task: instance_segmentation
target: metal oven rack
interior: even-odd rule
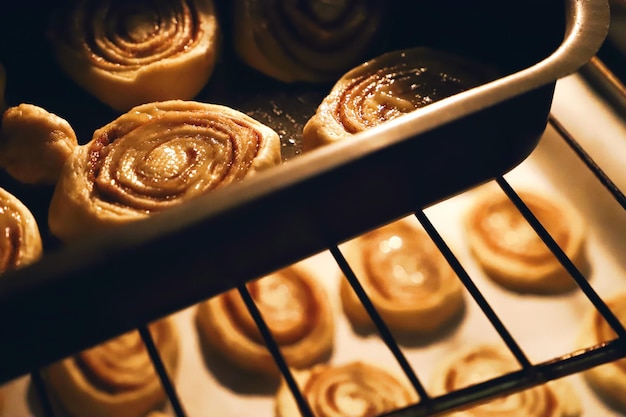
[[[339,241],[328,235],[312,230],[301,231],[317,236],[321,246],[329,250],[371,316],[382,339],[396,359],[420,397],[420,402],[387,415],[398,417],[432,416],[480,401],[518,391],[585,370],[598,365],[626,357],[626,330],[580,272],[567,257],[528,209],[512,187],[502,175],[494,179],[567,270],[585,295],[616,332],[617,339],[582,351],[564,352],[562,356],[546,362],[532,364],[517,341],[509,332],[490,303],[481,292],[423,211],[419,210],[413,213],[443,254],[482,311],[520,365],[521,370],[463,389],[445,395],[433,397],[428,394],[416,372],[407,361],[393,336],[372,305],[338,247]],[[126,322],[123,327],[138,329],[152,359],[176,417],[182,417],[186,415],[175,386],[165,370],[146,323],[155,317],[158,311],[171,312],[186,305],[184,301],[174,305],[165,303],[156,294],[168,287],[162,282],[156,282],[145,296],[148,305],[153,294],[155,299],[150,315],[143,317],[141,312],[137,311],[132,322]],[[156,236],[164,230],[149,231],[149,226],[138,224],[132,229],[141,231],[142,240],[134,242],[132,231],[123,236],[127,239],[121,242],[113,234],[107,241],[106,236],[98,244],[99,252],[95,253],[92,246],[81,247],[51,255],[55,260],[45,266],[66,265],[65,260],[85,257],[85,265],[95,257],[105,258],[114,253],[115,262],[124,262],[124,250],[146,242],[152,234]],[[291,389],[303,416],[312,417],[312,412],[302,396],[263,319],[245,285],[239,283],[238,289],[256,322],[275,360]],[[550,114],[549,123],[585,164],[616,202],[626,211],[626,198],[623,193],[593,160],[576,140],[554,116]],[[38,367],[52,360],[57,352],[48,357],[39,355],[37,363],[32,363],[31,378],[44,416],[55,417],[54,409],[46,392]],[[32,291],[27,274],[24,281],[13,284],[13,292]],[[70,280],[65,287],[56,290],[79,294],[84,288]],[[3,348],[18,356],[20,349],[32,349],[26,336],[22,345]],[[115,317],[117,323],[125,322],[116,310],[106,309],[100,313],[105,317]],[[59,274],[68,272],[66,266],[46,271],[51,281]],[[36,297],[46,298],[55,295],[46,293],[46,281],[41,282]],[[102,334],[119,332],[120,327],[108,328],[105,319],[100,324]],[[86,337],[73,345],[88,347],[94,339]],[[11,311],[10,300],[0,300],[0,310]],[[73,261],[75,270],[69,271],[79,277],[83,263]],[[153,245],[144,251],[158,257],[161,253]],[[221,287],[217,285],[210,291],[216,293],[230,287],[227,282]],[[170,226],[175,232],[179,220],[174,214]],[[194,269],[192,257],[178,262],[189,262],[189,268]],[[38,265],[33,265],[32,276],[38,276]],[[17,376],[13,370],[5,370],[3,375]],[[81,304],[79,300],[72,308],[80,312]],[[590,65],[602,63],[596,56]],[[15,333],[26,334],[28,328]],[[215,207],[215,212],[220,213],[221,207]],[[129,290],[129,298],[135,293]],[[143,270],[137,269],[136,273],[141,274]],[[294,223],[293,227],[303,226]],[[128,300],[120,299],[121,304]]]
[[[430,396],[415,371],[406,359],[393,336],[370,301],[336,244],[327,247],[373,320],[381,337],[413,385],[421,399],[418,403],[386,415],[396,417],[409,417],[432,416],[477,402],[515,392],[588,369],[592,367],[626,357],[626,330],[585,278],[547,232],[504,177],[497,177],[495,181],[519,210],[536,232],[568,271],[580,289],[618,335],[616,339],[591,348],[572,352],[564,352],[562,356],[542,363],[531,363],[524,351],[499,318],[498,314],[486,299],[423,211],[418,211],[414,214],[445,257],[519,364],[521,369],[481,383],[440,396]],[[239,285],[238,289],[261,332],[280,370],[290,387],[304,417],[314,417],[293,378],[269,330],[245,285]],[[626,211],[626,196],[559,121],[554,115],[550,115],[549,123],[618,204]],[[163,365],[147,326],[140,326],[138,329],[153,361],[176,417],[185,417],[186,413],[173,383]],[[34,370],[30,375],[45,417],[51,417],[55,415],[39,372]],[[601,67],[584,69],[605,76],[611,76],[597,56],[588,65]]]

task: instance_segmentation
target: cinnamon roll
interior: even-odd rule
[[[575,417],[580,416],[582,412],[581,405],[573,388],[566,380],[556,380],[529,389],[490,400],[479,405],[475,405],[457,412],[446,414],[451,417],[475,417],[496,416],[500,417],[515,416],[552,417]],[[518,370],[519,366],[511,355],[506,353],[503,349],[489,345],[478,345],[458,351],[438,364],[433,371],[432,389],[433,395],[440,395],[467,387]]]
[[[13,194],[0,187],[0,229],[2,232],[0,242],[0,274],[6,271],[16,269],[32,263],[38,260],[42,254],[42,242],[38,225],[32,213],[24,203]]]
[[[490,278],[508,289],[525,293],[560,293],[576,288],[576,283],[541,239],[505,194],[494,188],[487,187],[480,192],[466,217],[466,233],[469,246],[476,259]],[[565,201],[530,190],[522,190],[517,193],[564,252],[579,268],[586,268],[585,247],[585,238],[586,228],[582,217]]]
[[[462,311],[464,304],[462,284],[439,250],[414,218],[405,218],[360,236],[341,247],[345,257],[356,276],[378,312],[390,329],[403,332],[413,332],[428,333],[439,329]],[[365,309],[346,279],[342,279],[340,285],[340,293],[344,311],[353,324],[359,327],[369,325],[371,320]]]
[[[445,98],[496,78],[494,70],[458,57],[426,48],[414,48],[388,52],[354,68],[342,75],[322,102],[314,115],[306,124],[303,131],[302,146],[305,151],[345,139],[357,133],[381,124]]]
[[[166,395],[138,331],[132,331],[44,368],[44,380],[55,401],[59,403],[60,407],[75,417],[142,417],[151,411],[165,404]],[[172,320],[168,318],[153,323],[149,328],[167,372],[171,377],[176,372],[179,360],[179,345],[178,334]]]
[[[281,351],[288,365],[295,368],[305,368],[326,359],[333,347],[334,331],[333,315],[326,292],[315,276],[301,265],[293,265],[263,277],[247,284],[247,288],[259,309]],[[241,369],[270,376],[278,376],[278,369],[252,317],[246,307],[238,291],[234,289],[210,299],[200,304],[197,311],[197,328],[202,339],[205,343]]]
[[[117,0],[90,1],[86,0],[73,0],[65,8],[58,10],[50,24],[49,36],[57,62],[65,73],[78,84],[98,99],[118,111],[126,111],[139,104],[176,99],[191,99],[204,87],[213,72],[220,40],[219,28],[212,0],[178,0],[174,1],[146,0],[129,2]]]
[[[40,107],[30,104],[21,104],[6,110],[2,118],[2,134],[0,138],[0,166],[6,170],[9,175],[21,182],[31,184],[44,184],[51,185],[56,183],[65,162],[78,145],[77,137],[73,129],[66,120]]]
[[[174,100],[138,106],[95,132],[91,141],[77,148],[67,161],[54,191],[49,210],[49,225],[51,232],[64,241],[70,241],[108,227],[143,218],[211,191],[246,178],[259,171],[281,163],[280,140],[276,132],[242,113],[224,106],[187,101]]]
[[[626,413],[626,359],[622,359],[592,368],[583,373],[585,379],[594,390],[599,393],[601,398],[621,412]],[[616,339],[617,335],[595,308],[588,312],[583,322],[579,338],[579,344],[581,348],[586,348]],[[626,291],[614,295],[605,300],[607,305],[625,327],[626,325]]]
[[[352,362],[342,365],[333,366],[327,365],[318,365],[308,370],[294,371],[293,375],[296,380],[303,395],[307,401],[316,417],[372,417],[401,408],[417,401],[417,395],[406,379],[392,373],[385,369],[362,362]],[[295,417],[301,415],[289,389],[284,380],[277,391],[275,406],[277,417]]]
[[[235,0],[233,16],[235,50],[243,62],[264,74],[284,82],[294,82],[298,81],[313,82],[334,81],[343,73],[362,61],[378,31],[382,20],[384,2],[380,0],[354,0],[335,2],[316,0],[297,2],[286,0],[261,1],[257,0]]]

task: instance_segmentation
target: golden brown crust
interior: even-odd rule
[[[181,0],[174,2],[158,2],[150,0],[130,3],[109,1],[93,2],[76,0],[68,8],[59,10],[51,25],[50,38],[57,61],[63,70],[76,82],[100,100],[118,111],[126,111],[135,106],[150,102],[176,99],[191,100],[205,85],[212,74],[217,56],[220,39],[218,23],[215,13],[213,0]]]
[[[43,249],[39,228],[35,218],[29,209],[15,196],[4,189],[0,188],[0,228],[2,231],[2,237],[0,240],[0,274],[8,270],[16,269],[32,263],[41,257]]]
[[[469,246],[476,259],[490,278],[507,288],[520,292],[552,294],[573,290],[576,286],[575,282],[505,194],[495,188],[485,187],[476,196],[475,202],[466,216],[466,235]],[[585,248],[586,226],[581,216],[569,204],[555,196],[543,194],[536,191],[522,189],[518,193],[525,203],[535,215],[565,253],[580,269],[586,266]]]
[[[137,331],[133,331],[46,367],[44,371],[45,382],[62,408],[75,417],[143,417],[150,411],[163,405],[166,400],[166,396],[146,349]],[[179,345],[178,334],[172,320],[168,318],[154,323],[150,327],[157,348],[170,377],[174,377],[179,361]]]
[[[66,120],[35,105],[24,103],[6,110],[2,119],[2,134],[0,138],[0,164],[12,177],[24,183],[35,184],[55,184],[65,162],[78,145],[78,141],[73,129]]]
[[[293,375],[301,391],[316,417],[339,417],[343,416],[362,417],[377,416],[417,402],[417,395],[409,384],[407,379],[380,367],[357,361],[341,365],[318,365],[308,370],[294,371]],[[296,417],[301,415],[288,387],[283,380],[276,395],[275,408],[277,417]]]
[[[501,417],[514,416],[557,417],[579,417],[582,412],[581,405],[571,385],[566,380],[557,380],[526,390],[491,400],[486,403],[448,414],[449,417],[464,417],[497,416]],[[433,395],[440,395],[473,385],[518,370],[519,366],[511,354],[502,348],[491,345],[477,345],[457,350],[437,364],[432,372],[431,391]]]
[[[347,260],[373,304],[383,319],[390,328],[397,331],[427,333],[440,329],[463,309],[464,303],[462,284],[438,249],[414,218],[405,218],[365,234],[345,244],[342,249]],[[340,292],[343,308],[352,323],[358,326],[366,326],[371,324],[371,320],[365,309],[346,279],[341,279]]]
[[[334,332],[334,324],[333,315],[326,292],[313,274],[300,264],[283,269],[247,284],[248,289],[268,326],[288,365],[298,369],[307,367],[326,359],[333,348]],[[237,290],[231,290],[199,304],[196,320],[198,332],[205,344],[242,369],[274,377],[279,375],[276,364],[266,347],[263,338]]]
[[[280,140],[277,133],[268,127],[240,112],[224,106],[189,101],[173,100],[138,106],[95,132],[91,141],[77,148],[65,165],[52,197],[49,213],[49,227],[53,234],[65,241],[71,241],[100,230],[146,217],[216,189],[251,176],[255,173],[281,163]]]
[[[426,48],[414,48],[388,52],[352,69],[340,77],[318,108],[315,114],[306,124],[303,131],[302,145],[304,152],[346,139],[358,133],[414,111],[427,105],[486,82],[494,77],[493,71],[468,61],[443,53]]]
[[[331,2],[316,0],[308,2],[307,7],[283,0],[262,1],[256,0],[236,0],[234,4],[233,33],[236,52],[245,63],[264,74],[284,82],[304,81],[309,82],[335,81],[342,73],[361,62],[377,33],[381,23],[384,1],[369,1]]]
[[[594,367],[583,373],[586,380],[599,394],[601,398],[620,411],[626,414],[626,358],[614,362]],[[617,335],[600,314],[597,309],[592,308],[587,314],[582,324],[578,343],[581,348],[587,348],[616,339]],[[624,326],[626,326],[626,292],[619,292],[604,300],[607,305]]]

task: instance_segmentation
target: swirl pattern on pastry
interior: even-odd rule
[[[138,331],[132,331],[46,367],[44,371],[45,382],[62,408],[77,417],[140,417],[165,403],[166,395]],[[172,320],[168,318],[153,323],[149,328],[168,374],[172,376],[177,370],[179,358],[179,347],[178,334]]]
[[[357,133],[379,125],[420,108],[486,82],[495,77],[492,70],[454,56],[425,48],[415,48],[389,52],[356,67],[341,76],[320,105],[314,115],[306,124],[303,131],[303,150],[309,150],[348,138]]]
[[[55,184],[59,177],[63,165],[78,145],[77,137],[73,129],[66,120],[40,107],[30,104],[23,103],[9,108],[4,112],[2,119],[2,134],[0,138],[0,166],[6,170],[12,177],[21,182],[31,184]]]
[[[582,413],[581,406],[571,385],[566,380],[557,380],[522,391],[493,399],[485,403],[448,414],[451,417],[484,417],[488,416],[509,417],[531,416],[536,417],[577,417]],[[433,371],[434,376],[431,388],[434,394],[439,395],[458,390],[518,370],[519,366],[511,355],[496,346],[488,345],[477,345],[457,351],[437,365]]]
[[[337,2],[318,0],[299,2],[288,0],[261,1],[257,0],[237,0],[234,4],[234,38],[236,50],[240,58],[250,66],[267,75],[284,82],[304,81],[309,82],[319,82],[336,80],[342,73],[361,62],[377,33],[382,19],[384,2],[379,0],[352,0]]]
[[[600,395],[603,400],[620,411],[626,413],[626,359],[621,359],[616,361],[592,368],[583,373],[586,380]],[[586,348],[616,339],[617,335],[598,311],[594,307],[587,315],[583,322],[578,343],[581,348]],[[620,292],[606,299],[605,302],[621,323],[626,327],[626,292]]]
[[[576,287],[576,283],[506,195],[487,186],[477,196],[474,204],[469,211],[466,220],[466,232],[468,243],[473,254],[490,278],[509,289],[520,292],[541,293],[556,293],[568,291]],[[585,225],[581,216],[567,203],[553,196],[547,196],[531,190],[519,190],[518,194],[563,251],[580,269],[586,265],[584,249],[585,245]]]
[[[294,371],[293,374],[304,397],[307,401],[316,417],[341,417],[345,416],[360,417],[374,417],[401,408],[417,401],[417,396],[406,380],[382,368],[362,362],[351,362],[346,364],[334,366],[326,365],[318,365],[308,370]],[[277,417],[295,417],[301,415],[289,389],[283,381],[276,395],[276,411]]]
[[[16,269],[34,262],[38,260],[42,254],[42,242],[38,225],[31,211],[14,195],[0,187],[0,230],[3,232],[0,240],[0,274],[6,271]]]
[[[293,265],[246,284],[247,288],[266,322],[288,365],[297,368],[304,368],[324,360],[332,350],[334,335],[333,314],[325,291],[314,275],[300,265]],[[237,290],[231,290],[199,304],[197,315],[197,326],[203,341],[242,369],[271,376],[278,376],[278,369],[267,348],[260,332]]]
[[[173,100],[138,106],[95,132],[91,141],[77,148],[66,164],[54,191],[49,212],[49,225],[52,232],[64,241],[72,240],[108,226],[120,224],[144,217],[197,197],[217,188],[239,181],[260,171],[281,163],[280,140],[277,133],[259,122],[240,112],[224,106],[187,101]]]
[[[349,264],[376,309],[388,326],[392,329],[405,332],[431,332],[441,328],[462,310],[464,303],[462,284],[439,250],[414,218],[405,218],[372,231],[346,243],[342,248]],[[358,326],[365,326],[371,324],[371,319],[346,279],[341,279],[340,292],[343,308],[352,323]]]
[[[67,8],[59,10],[51,23],[50,38],[58,63],[71,78],[97,98],[118,111],[126,111],[134,106],[149,102],[176,99],[192,99],[207,82],[213,70],[215,63],[219,41],[219,30],[212,0],[178,0],[174,1],[146,0],[128,2],[117,0],[94,1],[74,0]]]

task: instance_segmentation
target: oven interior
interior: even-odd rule
[[[24,407],[24,390],[31,392],[29,411],[48,416],[56,415],[37,368],[134,328],[139,329],[168,395],[170,411],[176,416],[195,415],[185,400],[194,389],[181,377],[166,375],[146,324],[165,315],[178,315],[183,322],[195,304],[234,287],[246,295],[245,283],[284,266],[306,259],[334,276],[341,270],[357,289],[360,284],[340,251],[341,242],[401,217],[414,214],[464,283],[474,311],[480,313],[493,335],[509,349],[520,365],[520,370],[443,396],[430,396],[419,366],[434,354],[424,342],[405,345],[393,335],[374,310],[370,312],[376,324],[378,346],[409,377],[422,401],[389,416],[430,416],[578,373],[625,356],[626,331],[604,302],[605,287],[581,273],[541,227],[516,193],[517,185],[555,179],[554,168],[559,163],[569,167],[570,180],[583,171],[597,183],[590,188],[603,197],[593,211],[615,213],[611,255],[624,249],[614,234],[624,229],[626,200],[620,189],[624,174],[597,162],[554,113],[565,105],[553,101],[556,86],[565,85],[600,46],[606,29],[607,5],[597,0],[587,2],[531,1],[511,7],[501,2],[483,0],[469,4],[454,1],[394,2],[387,5],[383,35],[369,53],[373,57],[385,51],[423,45],[468,56],[499,69],[500,78],[465,94],[460,100],[442,104],[438,111],[412,117],[362,138],[360,143],[303,155],[300,146],[301,130],[331,85],[282,84],[263,77],[238,62],[229,43],[230,2],[217,2],[225,40],[216,72],[197,99],[228,105],[261,120],[281,134],[284,164],[273,172],[146,221],[97,236],[78,246],[64,247],[45,231],[47,208],[52,189],[20,185],[4,174],[0,182],[32,208],[44,232],[46,255],[41,261],[22,270],[7,273],[0,284],[0,310],[5,317],[16,317],[0,326],[7,341],[0,348],[4,361],[0,374],[19,394],[14,407]],[[584,350],[548,348],[538,360],[526,350],[550,347],[550,340],[518,340],[519,319],[502,310],[507,297],[483,284],[459,247],[455,220],[474,188],[493,181],[511,199],[562,263],[579,286],[576,294],[545,309],[555,312],[583,302],[598,310],[619,335],[616,339]],[[15,3],[0,15],[1,38],[17,40],[0,44],[0,58],[7,71],[7,104],[34,103],[69,120],[83,142],[94,130],[118,116],[72,83],[57,69],[45,40],[46,20],[55,3]],[[233,394],[232,401],[214,405],[216,414],[237,415],[267,401],[266,397],[248,399]],[[290,371],[252,301],[248,305],[285,379],[291,380]],[[454,333],[433,341],[433,349],[451,350]],[[520,312],[549,302],[542,300],[519,300]],[[298,389],[293,387],[303,415],[312,415]],[[335,360],[360,346],[349,339]],[[564,194],[577,186],[558,184]],[[234,255],[245,252],[245,262]],[[580,73],[594,70],[587,64]]]

